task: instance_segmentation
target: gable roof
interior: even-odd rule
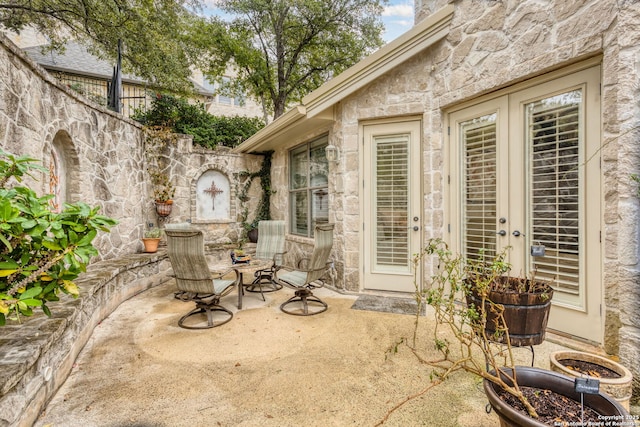
[[[301,104],[288,111],[235,148],[235,152],[250,152],[271,150],[277,147],[281,141],[288,141],[314,128],[327,125],[333,121],[333,106],[355,92],[445,37],[449,32],[449,25],[453,17],[454,5],[447,5],[417,24],[413,28],[348,69],[304,97]]]

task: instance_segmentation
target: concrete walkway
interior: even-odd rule
[[[279,304],[293,294],[288,288],[267,295],[264,303],[259,294],[245,294],[243,311],[236,311],[237,295],[233,293],[223,299],[223,305],[236,310],[232,321],[220,327],[206,330],[188,330],[177,327],[179,317],[191,309],[193,305],[173,299],[174,283],[170,282],[145,292],[125,302],[109,317],[99,325],[78,359],[69,378],[50,403],[35,425],[60,427],[83,426],[279,426],[460,426],[477,427],[498,425],[497,415],[485,413],[486,400],[481,382],[467,373],[457,373],[442,384],[430,388],[431,367],[420,365],[409,349],[400,344],[397,353],[388,353],[402,337],[412,337],[415,316],[350,309],[355,299],[324,289],[315,292],[329,303],[329,311],[316,316],[306,317],[286,315],[279,310]],[[427,356],[438,357],[431,349],[433,325],[428,314],[420,320],[419,344]],[[548,352],[566,348],[548,341],[536,347],[536,365],[548,369]],[[526,349],[515,349],[523,364],[530,363],[531,353]]]

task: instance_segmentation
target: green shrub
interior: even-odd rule
[[[139,110],[131,117],[146,126],[161,126],[170,128],[173,132],[192,135],[194,144],[213,149],[217,146],[235,147],[264,127],[263,121],[258,118],[235,116],[231,117],[219,116],[214,116],[206,112],[202,103],[191,104],[185,99],[159,93],[153,100],[151,108],[145,112]]]
[[[51,301],[57,301],[59,291],[78,297],[79,290],[73,281],[84,271],[91,258],[99,253],[91,243],[99,231],[108,232],[111,226],[116,224],[115,220],[98,214],[99,207],[91,207],[84,203],[66,204],[60,213],[53,212],[49,204],[53,196],[49,195],[40,197],[30,188],[18,185],[9,188],[7,184],[11,178],[20,183],[24,175],[30,175],[31,171],[37,170],[48,173],[35,159],[26,156],[18,157],[0,150],[0,326],[5,324],[6,316],[19,319],[20,315],[31,316],[35,307],[39,307],[50,317],[50,311],[46,304]]]

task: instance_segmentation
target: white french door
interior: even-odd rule
[[[365,289],[405,292],[414,292],[412,261],[413,255],[420,251],[422,231],[421,210],[421,188],[420,184],[421,170],[421,140],[420,136],[421,122],[417,120],[400,122],[365,125],[363,129],[363,170],[364,176],[362,192],[363,196],[363,283]]]
[[[549,280],[554,288],[549,328],[595,342],[602,342],[603,320],[601,315],[602,289],[602,266],[600,237],[601,199],[599,156],[600,140],[600,108],[599,91],[600,67],[596,66],[537,85],[521,89],[450,114],[451,144],[451,195],[452,242],[466,257],[491,256],[507,247],[513,275],[535,274],[537,278]]]

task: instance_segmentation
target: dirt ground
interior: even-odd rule
[[[257,293],[246,293],[243,310],[236,310],[237,297],[235,293],[223,298],[222,304],[236,312],[228,324],[208,330],[188,330],[177,327],[177,320],[192,308],[193,304],[173,299],[174,283],[170,282],[128,300],[99,325],[78,358],[69,378],[50,403],[36,425],[57,427],[86,426],[356,426],[450,426],[473,427],[498,426],[497,415],[484,411],[487,403],[480,382],[469,374],[457,373],[442,384],[431,386],[431,368],[421,364],[405,346],[399,345],[397,353],[388,353],[401,338],[412,336],[416,316],[350,309],[355,298],[323,289],[315,292],[329,304],[328,312],[307,317],[286,315],[279,310],[279,304],[293,294],[287,289],[267,294],[265,303]],[[565,347],[546,342],[536,348],[536,366],[548,368],[548,353]],[[420,320],[420,347],[430,348],[433,327],[429,314]],[[517,349],[524,365],[530,363],[531,355],[527,349]]]

